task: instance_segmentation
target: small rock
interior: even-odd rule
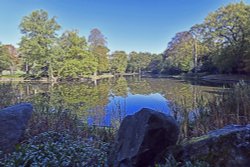
[[[149,109],[144,108],[138,112],[134,115],[125,117],[119,129],[114,148],[113,154],[111,154],[110,162],[110,166],[119,167],[146,167],[154,164],[165,151],[168,146],[175,145],[178,139],[179,132],[179,128],[176,122],[172,117],[156,111]]]
[[[27,103],[23,103],[5,108],[1,110],[0,111],[0,150],[5,151],[3,152],[8,152],[14,149],[15,144],[17,144],[24,133],[29,119],[30,119],[32,112],[33,108],[31,104]]]

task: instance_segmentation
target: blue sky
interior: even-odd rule
[[[34,10],[41,9],[47,10],[50,16],[57,16],[57,21],[63,27],[59,34],[66,30],[78,29],[82,36],[88,37],[89,33],[92,28],[99,28],[107,38],[109,47],[111,51],[118,50],[125,50],[126,52],[135,51],[146,51],[156,53],[160,53],[164,51],[168,43],[177,32],[187,30],[193,25],[197,23],[201,23],[208,13],[212,12],[222,5],[225,5],[231,2],[238,2],[238,0],[0,0],[0,41],[5,44],[13,44],[17,46],[17,44],[20,40],[21,34],[18,27],[23,16],[27,15]],[[249,4],[250,0],[245,0],[245,2]]]

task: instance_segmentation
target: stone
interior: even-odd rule
[[[157,161],[159,160],[166,150],[167,146],[175,145],[178,139],[179,132],[179,128],[177,123],[173,117],[164,114],[147,108],[143,108],[142,110],[133,115],[125,117],[120,126],[116,139],[114,146],[113,152],[109,160],[110,166],[119,167],[145,167],[153,165]]]
[[[169,154],[171,152],[177,161],[193,161],[198,160],[207,162],[211,166],[218,167],[222,166],[231,167],[248,167],[250,163],[250,124],[245,126],[241,125],[229,125],[221,129],[209,132],[208,134],[191,140],[186,143],[182,144],[182,146],[174,146],[169,150]]]
[[[8,152],[12,151],[23,135],[25,131],[29,119],[30,119],[33,109],[32,105],[28,103],[23,103],[5,108],[1,110],[0,111],[0,150],[5,151],[3,152]]]

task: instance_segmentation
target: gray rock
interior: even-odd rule
[[[30,119],[32,112],[33,108],[31,104],[27,103],[22,103],[0,110],[0,150],[7,152],[11,151],[18,142],[23,135],[29,119]]]
[[[175,146],[170,149],[169,152],[172,152],[175,158],[179,161],[185,161],[189,160],[193,161],[198,160],[206,162],[212,166],[217,167],[223,166],[228,167],[248,167],[250,163],[250,124],[245,126],[235,125],[230,125],[218,130],[213,131],[203,136],[193,139],[179,147]]]
[[[115,144],[113,153],[111,155],[110,162],[110,166],[118,167],[133,167],[131,166],[140,167],[144,167],[152,165],[162,156],[168,146],[176,144],[178,138],[179,132],[179,128],[176,122],[172,117],[156,111],[149,109],[144,108],[138,112],[134,115],[125,117],[119,129]]]

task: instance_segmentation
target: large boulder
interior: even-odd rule
[[[181,146],[174,146],[169,150],[173,155],[177,161],[195,161],[197,160],[206,162],[212,166],[217,167],[223,166],[228,167],[248,167],[250,163],[250,124],[245,126],[237,125],[229,125],[221,129],[216,130],[209,133],[208,134],[191,140]]]
[[[31,104],[27,103],[22,103],[0,110],[0,150],[7,152],[11,151],[18,142],[23,135],[29,119],[30,119],[32,112],[33,108]]]
[[[179,128],[176,121],[172,117],[156,111],[149,109],[144,108],[135,114],[134,115],[125,117],[120,126],[116,140],[113,153],[111,155],[110,162],[110,166],[119,167],[145,167],[153,165],[155,161],[159,160],[159,158],[166,150],[167,146],[175,145],[178,139],[179,132]]]

